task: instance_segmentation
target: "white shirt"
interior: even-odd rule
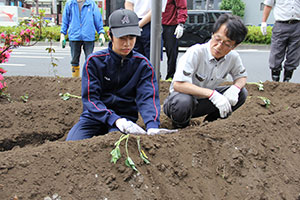
[[[227,81],[227,76],[229,73],[233,80],[243,77],[247,76],[246,70],[243,65],[240,57],[238,53],[234,50],[230,51],[226,56],[218,61],[213,57],[210,51],[210,42],[203,44],[197,44],[190,47],[186,52],[179,60],[175,74],[172,82],[170,88],[170,92],[174,92],[173,85],[174,81],[187,82],[191,83],[200,87],[214,89],[222,83]]]
[[[264,4],[269,6],[274,7],[274,17],[276,21],[280,21],[295,20],[300,20],[300,0],[265,0],[264,3]]]
[[[134,12],[136,13],[139,18],[143,18],[151,9],[151,0],[125,0],[128,2],[132,3],[134,8]],[[167,4],[167,0],[162,0],[162,12],[166,11],[165,10],[166,4]]]

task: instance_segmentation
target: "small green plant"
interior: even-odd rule
[[[28,94],[23,95],[25,96],[20,96],[21,100],[25,103],[27,102],[29,98]]]
[[[129,167],[138,172],[138,170],[134,162],[129,155],[128,148],[128,144],[129,134],[126,135],[122,134],[117,142],[114,143],[115,147],[110,153],[112,157],[111,160],[112,163],[116,164],[116,163],[121,157],[120,145],[123,140],[126,140],[125,145],[126,157],[125,164],[128,168]],[[137,140],[139,154],[141,158],[146,164],[150,164],[150,162],[144,151],[141,148],[140,142],[140,138],[138,135]]]
[[[61,99],[65,101],[70,99],[71,98],[76,98],[81,99],[81,97],[76,95],[73,95],[67,92],[67,93],[62,94],[64,93],[59,93],[59,96],[61,96]]]
[[[265,90],[264,89],[263,82],[261,81],[257,82],[247,82],[247,84],[248,84],[252,85],[250,84],[257,85],[258,86],[258,90],[261,91]]]
[[[271,103],[270,99],[269,99],[266,97],[260,96],[256,96],[259,98],[264,102],[264,105],[267,109],[269,107]]]

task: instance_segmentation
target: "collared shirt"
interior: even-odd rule
[[[296,20],[300,20],[300,0],[265,0],[264,3],[264,4],[269,6],[274,7],[274,17],[276,21],[281,21]]]
[[[210,42],[203,44],[197,44],[190,47],[187,51],[179,60],[175,74],[172,82],[170,88],[170,92],[174,92],[173,85],[174,81],[187,82],[191,83],[200,87],[214,89],[222,83],[228,81],[227,76],[229,73],[233,80],[243,77],[247,76],[246,70],[242,63],[241,59],[238,53],[234,50],[230,51],[226,56],[219,60],[216,60],[212,55],[210,51]]]

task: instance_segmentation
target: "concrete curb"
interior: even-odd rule
[[[236,50],[255,49],[260,50],[270,50],[270,45],[258,44],[240,44],[237,48],[236,46]],[[49,46],[50,44],[50,42],[39,42],[35,45],[38,46]],[[179,47],[179,51],[181,52],[185,52],[188,47]],[[55,46],[59,47],[60,45],[60,43],[58,42],[54,42],[53,41],[52,46],[57,47]],[[108,43],[109,42],[105,42],[104,46],[102,47],[107,47]],[[99,43],[95,44],[95,48],[96,47],[100,46],[97,44]],[[68,41],[66,45],[67,46],[69,46]]]

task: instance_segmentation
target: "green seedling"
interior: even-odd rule
[[[149,161],[147,156],[143,150],[141,149],[140,142],[140,137],[138,137],[137,140],[138,148],[141,159],[147,164],[150,164],[150,161]]]
[[[137,168],[136,168],[135,164],[131,158],[129,157],[128,148],[128,139],[129,137],[126,138],[125,148],[127,157],[125,161],[125,165],[129,167],[138,172]]]
[[[126,135],[122,134],[120,138],[114,145],[117,146],[109,153],[112,155],[111,162],[115,164],[121,157],[120,147],[119,147],[121,142],[125,139],[129,137],[129,135]]]
[[[21,100],[25,103],[27,102],[29,98],[28,94],[23,95],[25,96],[20,96]]]
[[[133,160],[130,158],[128,150],[128,145],[129,135],[122,134],[119,139],[114,145],[115,145],[115,147],[110,153],[112,157],[111,160],[111,162],[115,164],[121,157],[120,144],[122,141],[126,139],[125,146],[126,153],[127,157],[125,161],[125,165],[129,167],[138,172],[138,170]],[[140,142],[140,138],[138,135],[137,140],[139,154],[141,158],[146,164],[150,164],[150,161],[149,161],[147,156],[143,150],[141,148]]]
[[[262,96],[256,96],[259,98],[262,100],[263,100],[264,103],[266,108],[268,108],[269,107],[271,103],[270,99],[267,98]]]
[[[263,91],[264,90],[263,83],[264,82],[260,81],[258,82],[247,82],[247,84],[253,84],[258,86],[258,90],[261,91]]]
[[[61,96],[61,99],[65,101],[72,97],[72,98],[76,98],[81,99],[81,97],[76,95],[73,95],[69,93],[66,93],[62,94],[64,93],[59,93],[59,96]]]

